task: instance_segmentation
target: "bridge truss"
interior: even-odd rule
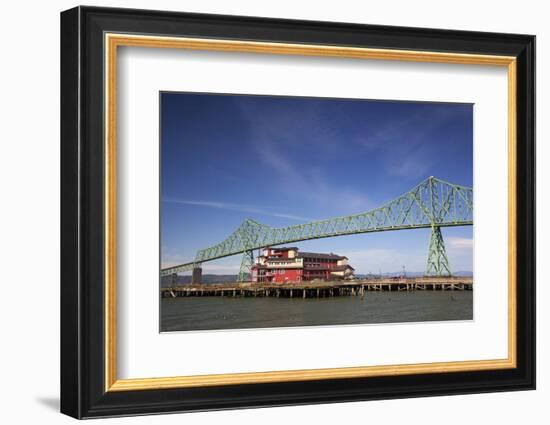
[[[227,238],[218,244],[198,251],[194,261],[160,270],[163,277],[199,268],[205,262],[238,254],[243,254],[239,276],[240,281],[248,280],[250,268],[254,260],[253,253],[255,249],[308,240],[364,233],[423,228],[431,228],[431,236],[429,244],[426,268],[426,275],[437,276],[448,276],[452,274],[440,227],[473,225],[473,189],[468,187],[452,184],[434,177],[429,177],[411,190],[378,208],[363,213],[279,228],[275,228],[247,219]]]

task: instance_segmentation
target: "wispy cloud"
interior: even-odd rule
[[[455,249],[469,249],[469,250],[473,248],[473,239],[471,238],[457,237],[447,237],[445,240],[446,245],[450,248]]]
[[[365,273],[392,272],[396,272],[400,271],[404,265],[408,271],[415,272],[424,271],[426,259],[424,253],[412,250],[380,248],[374,248],[372,249],[358,250],[348,251],[344,250],[338,254],[347,256],[351,265],[355,268],[357,273]]]
[[[361,250],[339,250],[339,254],[347,256],[351,265],[355,268],[357,273],[400,272],[404,265],[407,272],[421,272],[425,271],[427,258],[427,247],[412,247],[408,248],[376,248]],[[452,271],[470,271],[473,269],[472,262],[472,251],[471,249],[473,241],[471,239],[455,237],[447,237],[445,240],[447,251]]]
[[[303,154],[304,145],[312,148],[310,153],[322,152],[324,158],[332,158],[336,162],[343,160],[341,143],[339,145],[340,136],[334,128],[326,123],[316,104],[312,103],[303,107],[299,116],[291,116],[289,111],[284,108],[275,107],[260,114],[252,105],[239,104],[243,118],[248,123],[251,145],[258,159],[275,178],[270,183],[272,191],[276,188],[287,196],[322,209],[332,208],[340,213],[361,212],[373,207],[364,190],[359,191],[352,187],[353,181],[344,186],[331,175],[331,165],[319,165],[318,161],[311,160]]]
[[[360,143],[363,147],[369,150],[381,150],[385,161],[388,174],[397,177],[415,178],[423,176],[429,171],[437,157],[434,153],[432,146],[426,142],[426,138],[430,137],[441,127],[446,125],[455,116],[452,111],[447,108],[438,108],[430,105],[429,112],[422,110],[416,111],[398,121],[391,120],[376,131],[364,138]]]
[[[451,268],[454,271],[473,271],[473,258],[474,250],[473,252],[474,242],[472,238],[455,236],[445,236],[444,240],[448,257],[450,262]]]
[[[202,201],[196,200],[174,199],[164,199],[163,202],[165,202],[211,208],[225,210],[236,211],[254,214],[274,217],[306,222],[315,220],[313,218],[269,210],[267,210],[254,206],[215,201]]]

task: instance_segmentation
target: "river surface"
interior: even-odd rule
[[[428,291],[407,292],[368,292],[363,296],[343,296],[331,298],[303,298],[247,297],[197,297],[161,298],[161,332],[178,331],[259,328],[355,324],[464,320],[471,320],[473,316],[473,291]]]

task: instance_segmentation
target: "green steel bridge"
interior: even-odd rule
[[[254,261],[253,250],[261,248],[307,240],[365,233],[422,228],[431,228],[426,270],[427,276],[448,276],[452,275],[440,227],[473,225],[473,188],[456,185],[430,176],[411,190],[378,208],[359,214],[334,218],[280,228],[273,228],[250,219],[245,220],[227,239],[215,245],[198,251],[194,261],[160,270],[163,277],[200,268],[202,263],[238,254],[243,254],[239,276],[239,281],[249,280],[250,269]]]

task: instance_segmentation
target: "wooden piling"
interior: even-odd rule
[[[254,297],[260,296],[269,297],[282,297],[293,298],[301,295],[302,299],[313,297],[319,298],[341,296],[364,296],[366,291],[410,291],[431,289],[432,291],[459,290],[464,291],[473,289],[473,279],[468,277],[420,277],[416,278],[399,278],[371,279],[359,281],[307,282],[276,284],[272,283],[218,284],[208,284],[184,285],[176,287],[162,288],[160,295],[165,298],[190,297],[188,296],[203,297],[213,296]]]

